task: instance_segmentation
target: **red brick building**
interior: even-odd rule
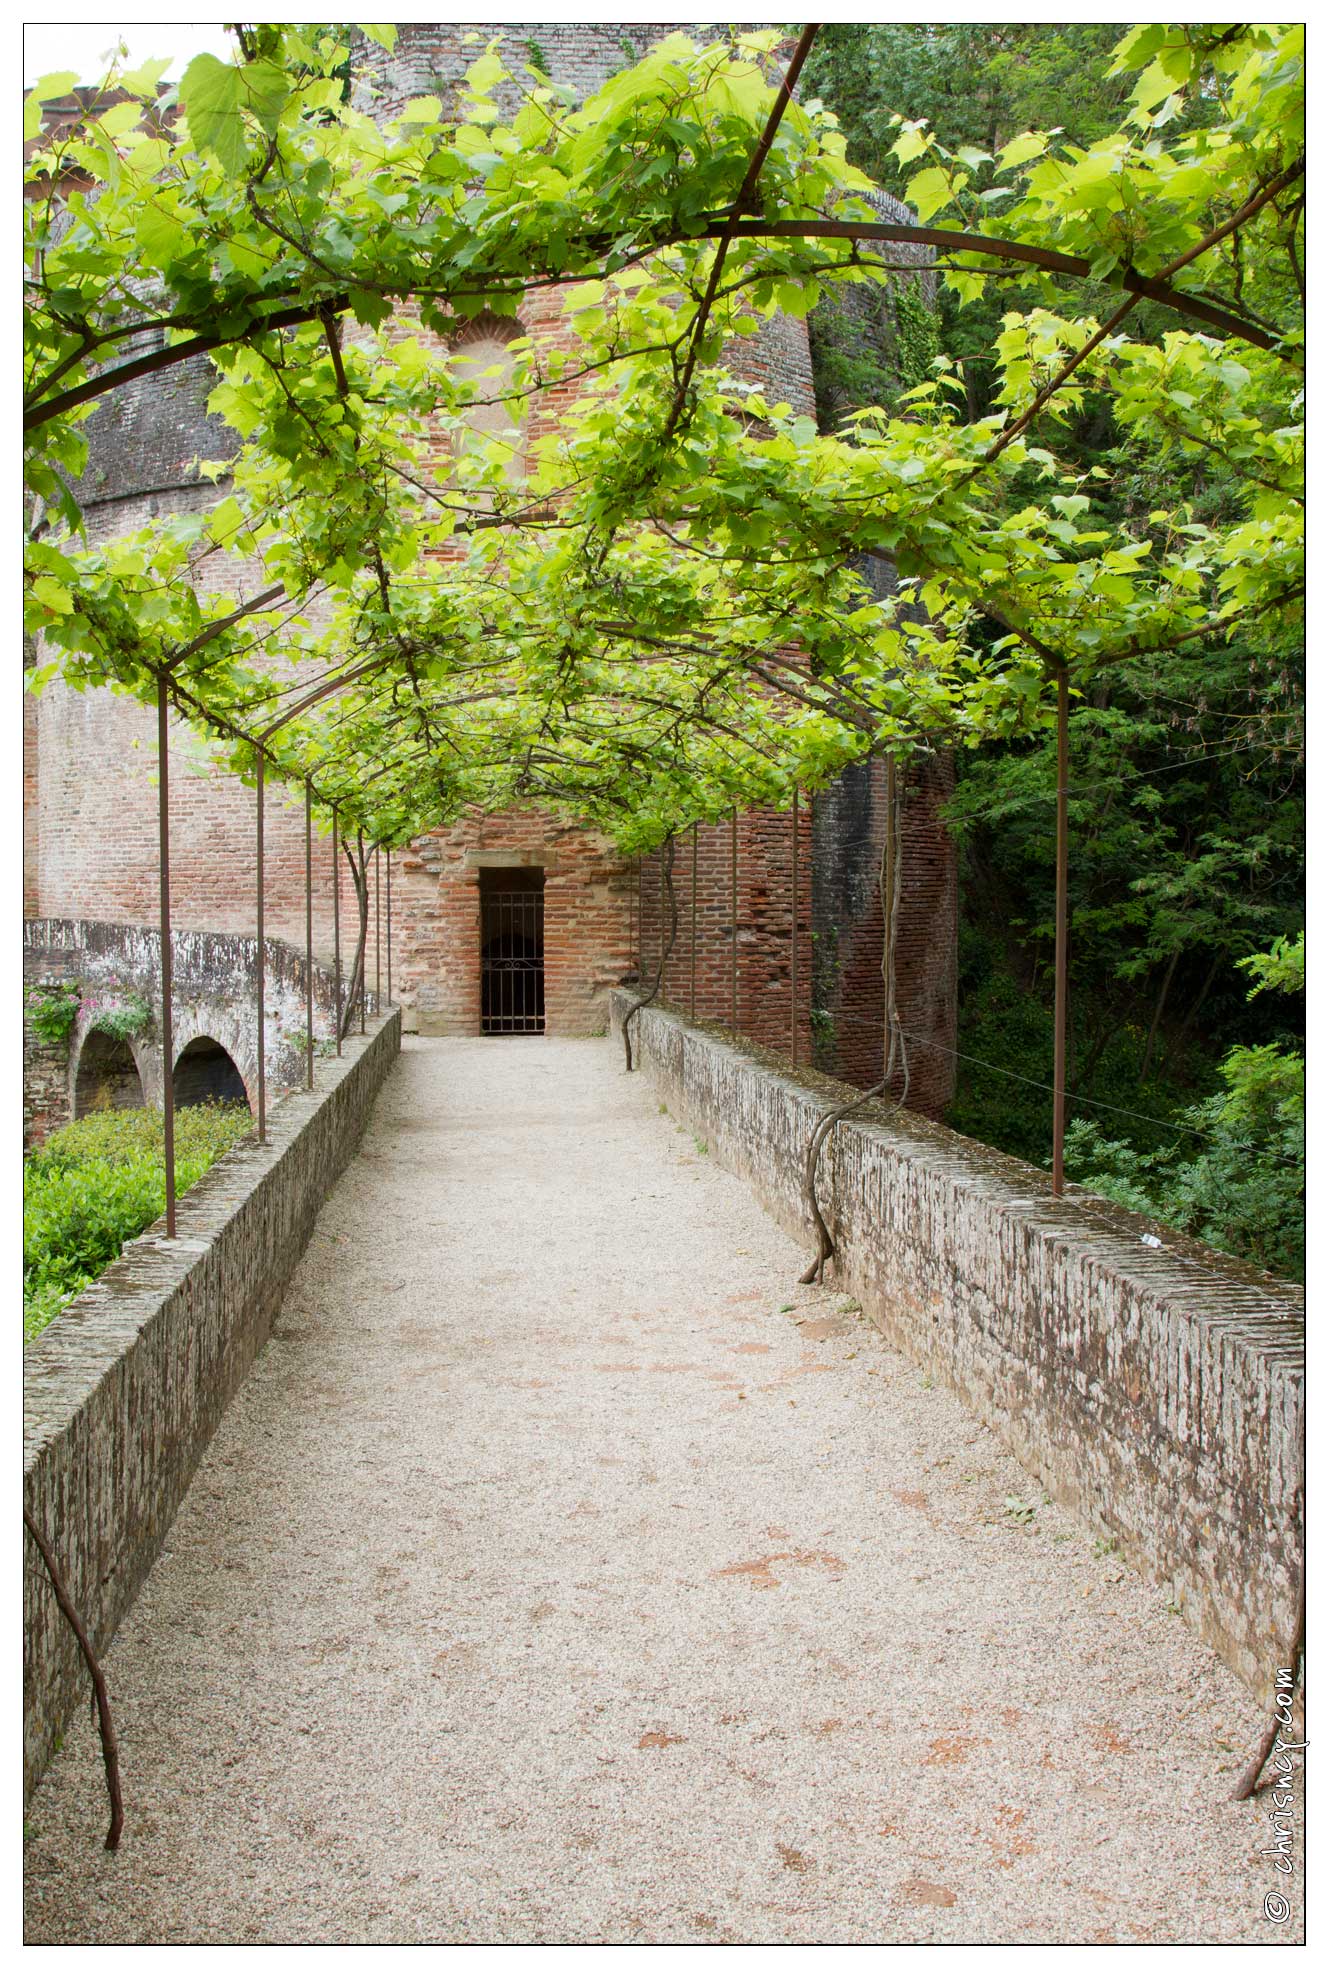
[[[469,815],[420,837],[392,859],[392,986],[409,1026],[427,1035],[531,1030],[572,1036],[605,1030],[609,989],[643,969],[652,978],[661,954],[661,856],[638,868],[563,813],[527,810]],[[880,1073],[883,996],[878,872],[884,828],[884,767],[873,761],[787,815],[753,811],[696,836],[677,839],[673,875],[680,921],[663,979],[666,1002],[723,1023],[862,1085]],[[155,719],[148,709],[100,690],[79,695],[57,684],[25,704],[25,914],[32,918],[152,925],[158,908]],[[78,490],[94,539],[223,497],[226,486],[200,485],[190,461],[226,456],[235,439],[205,408],[214,373],[203,359],[118,392],[89,422],[90,464]],[[955,861],[937,812],[949,785],[944,761],[908,776],[898,963],[901,1016],[920,1044],[911,1055],[910,1104],[936,1115],[950,1096],[954,1039]],[[202,743],[180,726],[172,736],[172,919],[181,929],[246,935],[254,925],[254,793],[209,764]],[[446,89],[476,55],[464,25],[401,27],[394,55],[360,45],[356,72],[374,83],[387,112],[407,97]],[[558,79],[586,92],[671,28],[582,23],[508,29]],[[274,787],[267,798],[265,905],[269,935],[304,947],[304,822],[302,796]],[[817,410],[806,323],[780,316],[733,354],[736,368],[802,413]],[[518,325],[480,320],[462,346],[480,369],[502,360],[504,341],[516,332],[553,342],[565,331],[557,290],[531,294]],[[331,963],[333,923],[330,841],[321,835],[315,845],[314,953]],[[372,870],[369,990],[384,973],[382,878],[376,918]],[[562,413],[557,389],[538,397],[518,449]],[[343,862],[340,905],[344,940],[355,902]],[[259,576],[232,578],[242,598]]]

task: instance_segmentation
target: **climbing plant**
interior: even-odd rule
[[[1253,27],[1221,33],[1133,29],[1115,59],[1136,81],[1122,126],[1086,149],[1019,132],[995,154],[943,147],[919,122],[902,122],[894,147],[915,210],[960,301],[1014,275],[990,417],[965,421],[962,382],[945,357],[894,406],[869,406],[832,434],[723,368],[723,349],[777,309],[804,314],[828,281],[891,279],[890,242],[823,104],[787,105],[763,154],[777,31],[703,46],[675,33],[579,106],[496,36],[451,97],[418,97],[381,125],[345,96],[346,39],[333,29],[242,30],[236,64],[200,56],[164,96],[155,64],[123,77],[76,127],[44,135],[40,111],[72,78],[50,77],[32,93],[26,382],[29,461],[28,621],[45,654],[33,675],[169,696],[250,772],[260,743],[277,773],[305,777],[375,839],[399,840],[472,804],[561,800],[634,850],[737,804],[778,803],[874,749],[980,742],[1045,722],[1048,671],[1067,668],[1078,691],[1126,660],[1296,615],[1302,589],[1299,406],[1300,53],[1296,30]],[[235,458],[199,470],[227,483],[215,506],[87,547],[72,486],[85,456],[80,426],[102,395],[194,353],[220,371],[210,402],[239,438]],[[1231,512],[1202,520],[1184,500],[1125,517],[1104,508],[1099,470],[1061,457],[1057,432],[1091,386],[1133,444],[1192,459],[1238,444],[1243,472]],[[571,347],[552,352],[519,335],[497,400],[448,353],[447,338],[482,311],[511,318],[534,287],[564,294]],[[525,482],[512,484],[507,445],[473,424],[475,404],[502,400],[517,419],[572,381],[580,392],[529,445]],[[910,610],[878,601],[852,563],[866,553],[893,557]],[[1102,322],[1063,307],[1087,276],[1121,298]],[[1145,297],[1166,327],[1133,340],[1123,326]],[[1178,110],[1197,91],[1219,106],[1199,131]],[[758,189],[733,210],[755,154]]]
[[[48,1044],[66,1044],[77,1022],[81,999],[81,986],[76,982],[47,981],[33,985],[25,990],[25,1007],[29,1021],[39,1037]]]
[[[153,1022],[153,1009],[149,1000],[141,993],[116,989],[109,998],[94,994],[83,999],[83,1009],[90,1012],[89,1027],[125,1041],[149,1032]]]

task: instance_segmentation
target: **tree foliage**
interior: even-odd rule
[[[1207,1243],[1278,1272],[1301,1275],[1305,1253],[1305,1065],[1299,1048],[1268,1043],[1229,1049],[1220,1067],[1222,1091],[1183,1110],[1179,1119],[1182,1139],[1169,1148],[1143,1154],[1127,1143],[1107,1136],[1095,1122],[1078,1121],[1067,1134],[1067,1158],[1082,1180],[1101,1193],[1190,1231]],[[1291,994],[1304,990],[1304,939],[1282,939],[1270,950],[1242,960],[1257,980],[1251,996],[1270,988]]]
[[[1182,1128],[1235,1126],[1224,1061],[1234,1049],[1295,1043],[1297,1003],[1246,1005],[1240,964],[1301,920],[1304,831],[1302,627],[1298,605],[1283,611],[1246,611],[1227,639],[1204,638],[1105,667],[1076,706],[1070,734],[1071,1106],[1123,1140],[1086,1160],[1083,1145],[1103,1138],[1088,1120],[1080,1127],[1081,1165],[1124,1197],[1122,1169],[1135,1172],[1134,1200],[1269,1262],[1289,1260],[1300,1173],[1271,1133],[1243,1138],[1245,1214],[1264,1183],[1277,1229],[1258,1232],[1186,1198],[1217,1175]],[[1186,141],[1192,159],[1233,141],[1224,123],[1257,90],[1295,90],[1286,41],[1271,29],[1260,83],[1240,29],[1148,29],[1126,39],[1123,57],[1150,59],[1138,74],[1106,60],[1116,28],[953,24],[929,29],[884,25],[827,29],[811,61],[814,81],[840,108],[851,159],[874,174],[921,173],[925,207],[945,186],[953,200],[936,217],[1004,201],[990,164],[1020,132],[1060,125],[1075,169],[1055,180],[1094,212],[1103,164],[1120,146],[1123,111]],[[1054,748],[1045,734],[991,744],[965,757],[950,814],[964,841],[960,1086],[952,1115],[959,1126],[1037,1161],[1046,1157],[1052,1030]],[[1299,414],[1298,397],[1269,400],[1240,353],[1232,391],[1193,390],[1192,337],[1174,344],[1156,303],[1144,297],[1132,309],[1133,335],[1152,346],[1125,389],[1087,362],[1058,394],[1057,457],[1080,470],[1095,513],[1136,536],[1165,511],[1183,525],[1242,527],[1244,515],[1281,513],[1299,537],[1300,439],[1279,403]],[[964,374],[967,415],[977,420],[1016,383],[1028,393],[1047,326],[1033,309],[1015,316],[996,282],[981,297],[943,309],[942,345]],[[1212,248],[1213,298],[1287,321],[1300,309],[1300,181]],[[1218,64],[1206,86],[1177,88],[1205,56]],[[1089,284],[1095,308],[1116,307],[1103,284]],[[1157,207],[1140,205],[1148,235],[1157,238]],[[1139,1175],[1154,1157],[1152,1189]]]

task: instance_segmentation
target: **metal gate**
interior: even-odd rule
[[[506,888],[497,881],[481,886],[481,1029],[484,1034],[544,1033],[543,889],[529,886]]]

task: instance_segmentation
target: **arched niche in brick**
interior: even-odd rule
[[[201,1035],[190,1040],[177,1057],[173,1071],[174,1104],[178,1108],[213,1102],[237,1102],[250,1105],[244,1081],[231,1055],[221,1043],[208,1035]]]
[[[145,1106],[143,1083],[134,1053],[127,1040],[93,1028],[85,1033],[74,1074],[73,1111],[75,1120],[104,1109],[136,1109]]]
[[[519,320],[500,318],[485,311],[454,336],[450,344],[454,375],[473,386],[482,399],[500,398],[510,389],[515,362],[512,344],[525,338],[527,331]],[[505,477],[515,485],[525,479],[525,418],[514,421],[512,403],[480,401],[465,412],[469,429],[500,442],[511,452],[510,464],[505,469]]]

